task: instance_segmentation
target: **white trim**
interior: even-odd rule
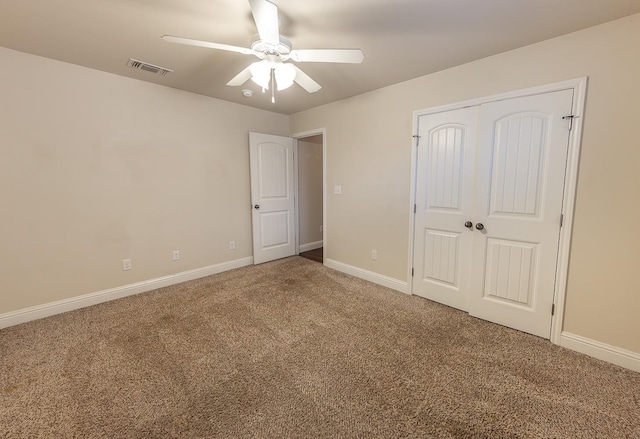
[[[407,282],[400,281],[400,280],[376,273],[336,261],[326,258],[324,265],[327,267],[355,277],[369,281],[409,295]]]
[[[294,227],[295,249],[295,255],[297,255],[302,251],[300,248],[299,225],[299,178],[298,171],[299,173],[298,152],[298,139],[293,138],[294,168]]]
[[[548,84],[492,95],[459,102],[414,111],[413,113],[415,122],[420,116],[449,111],[473,106],[477,106],[492,102],[553,92],[570,89],[577,89],[583,81],[586,87],[587,76]],[[417,128],[417,123],[413,126]]]
[[[315,241],[317,242],[313,242],[305,244],[301,244],[299,247],[299,251],[300,253],[317,249],[323,247],[323,241]]]
[[[117,299],[192,280],[238,268],[253,265],[253,257],[245,258],[187,271],[118,287],[61,300],[5,313],[0,315],[0,329],[47,317]]]
[[[414,209],[417,202],[416,198],[417,180],[417,164],[418,145],[419,137],[414,137],[412,142],[411,149],[410,190],[409,234],[407,278],[408,279],[407,294],[413,294],[414,253],[415,235],[415,214]],[[413,123],[413,127],[412,129],[415,136],[419,136],[419,117],[418,113],[414,112]]]
[[[327,247],[327,184],[326,180],[327,172],[327,137],[326,128],[316,128],[318,129],[309,130],[302,132],[291,134],[290,135],[295,141],[295,150],[297,153],[297,140],[318,135],[322,135],[323,143],[322,157],[323,163],[323,169],[322,173],[323,177],[323,237],[322,246],[326,251]],[[300,249],[298,236],[296,238],[297,255],[303,250]],[[297,177],[297,166],[296,169],[296,182],[295,195],[297,200],[298,196]],[[296,224],[296,230],[299,231],[298,216],[297,214],[295,218]]]
[[[563,205],[564,224],[560,231],[556,286],[554,301],[556,307],[552,322],[550,339],[553,344],[560,344],[563,321],[570,247],[577,185],[577,178],[583,127],[583,118],[586,102],[587,77],[573,79],[529,88],[440,106],[413,112],[413,135],[418,135],[419,120],[421,116],[475,106],[497,101],[570,89],[574,90],[573,101],[573,127],[570,133],[568,157],[564,186]],[[413,210],[413,206],[416,202],[416,193],[415,189],[417,170],[417,148],[414,141],[411,148],[411,178],[410,199],[408,291],[412,295],[413,287],[411,273],[413,262],[415,222]]]
[[[601,360],[632,370],[640,373],[640,353],[635,352],[593,340],[564,331],[562,331],[559,341],[560,346],[576,351]]]
[[[569,147],[568,151],[563,199],[563,224],[560,230],[556,281],[554,302],[555,310],[552,322],[550,339],[552,343],[559,344],[562,331],[565,309],[566,290],[568,278],[569,257],[571,246],[572,229],[574,219],[578,172],[580,155],[586,102],[587,78],[575,79],[572,114],[574,115],[572,129],[569,135]]]

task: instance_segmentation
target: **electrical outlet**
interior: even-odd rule
[[[377,260],[378,259],[378,255],[377,250],[372,250],[372,254],[371,257],[373,260]]]
[[[235,250],[235,241],[230,241],[229,244],[229,249],[231,250]]]
[[[172,260],[175,261],[179,260],[180,258],[180,252],[179,250],[176,250],[172,251]]]
[[[127,271],[132,269],[132,260],[130,259],[124,259],[122,262],[123,271]]]
[[[336,185],[335,187],[334,185],[334,194],[341,194],[342,192],[342,187],[340,185]]]

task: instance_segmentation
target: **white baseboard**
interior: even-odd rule
[[[640,353],[638,353],[590,339],[563,331],[560,337],[560,346],[582,353],[607,362],[638,372],[640,372]]]
[[[38,319],[113,300],[164,287],[246,266],[253,264],[253,257],[245,258],[179,273],[149,280],[110,289],[100,291],[44,304],[7,313],[0,315],[0,328],[5,328]]]
[[[317,249],[323,247],[323,241],[321,240],[322,241],[318,241],[305,244],[301,244],[299,247],[299,251],[300,253]]]
[[[383,275],[346,264],[329,259],[326,259],[324,265],[329,268],[369,281],[406,294],[409,294],[408,289],[408,283]]]

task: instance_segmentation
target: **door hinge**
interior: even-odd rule
[[[416,146],[419,146],[419,142],[421,137],[420,135],[415,135],[411,136],[415,139],[416,139]]]
[[[573,130],[572,129],[573,123],[573,121],[575,117],[574,115],[569,115],[561,117],[563,118],[561,119],[565,120],[569,119],[569,131]]]
[[[412,268],[411,275],[413,278],[414,274],[414,268]]]
[[[552,304],[551,313],[552,317],[554,315],[555,311],[555,304]]]
[[[417,211],[417,204],[414,204],[414,215]]]
[[[560,216],[560,227],[564,226],[563,225],[564,216],[562,213]]]

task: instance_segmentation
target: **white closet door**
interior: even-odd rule
[[[476,126],[478,107],[463,109],[422,116],[419,120],[420,143],[418,148],[417,165],[414,267],[413,293],[456,308],[466,310],[471,265],[473,232],[464,225],[472,217]]]
[[[573,90],[556,92],[483,104],[480,111],[474,210],[473,215],[474,229],[473,257],[469,311],[474,316],[546,338],[550,337],[562,204],[569,135],[569,123],[562,117],[571,114]]]

